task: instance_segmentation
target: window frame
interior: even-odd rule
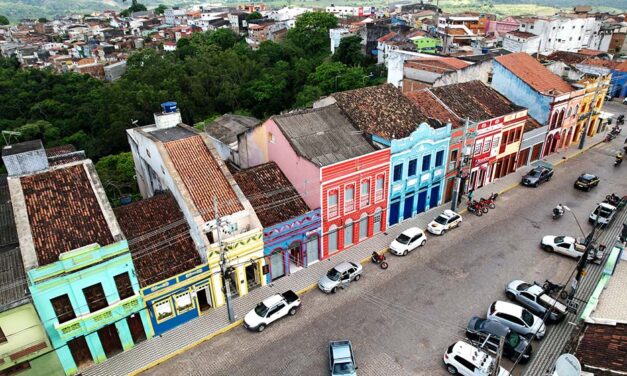
[[[356,193],[355,185],[354,183],[350,183],[345,185],[344,186],[344,190],[343,188],[344,196],[343,204],[344,214],[345,214],[353,212],[356,210],[356,203],[355,205]],[[352,198],[350,201],[346,199],[347,193],[351,188],[352,190]]]
[[[172,302],[172,296],[169,296],[164,299],[162,299],[152,304],[153,308],[153,312],[155,316],[155,321],[159,324],[162,322],[166,321],[174,317],[176,317],[176,311],[174,306]],[[169,306],[171,311],[170,315],[160,318],[157,309],[158,306],[164,305],[167,303]]]
[[[421,166],[421,172],[423,172],[423,173],[431,170],[431,154],[427,154],[423,155]],[[427,166],[426,170],[425,168],[425,163]],[[425,162],[426,160],[426,164]]]
[[[360,195],[359,199],[360,205],[360,209],[369,206],[371,203],[370,195],[371,189],[371,180],[370,178],[366,178],[361,180],[360,185]],[[365,182],[367,185],[367,193],[364,195],[363,191],[364,185]]]
[[[395,165],[394,165],[392,170],[393,172],[393,182],[395,183],[402,180],[403,176],[403,163],[399,163]],[[397,179],[397,171],[399,175]]]
[[[408,165],[408,175],[407,173],[408,178],[411,177],[415,176],[417,173],[417,158],[416,158],[409,160]],[[412,166],[413,168],[413,174],[412,171]]]
[[[335,218],[339,216],[339,190],[338,188],[335,188],[327,190],[327,214],[328,218]],[[330,198],[331,196],[335,196],[335,203],[334,205],[330,205]],[[333,214],[332,209],[336,209],[334,213]]]

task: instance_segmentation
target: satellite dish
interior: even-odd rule
[[[581,367],[580,363],[574,355],[566,353],[568,354],[562,354],[556,361],[555,365],[555,369],[552,376],[581,376]]]

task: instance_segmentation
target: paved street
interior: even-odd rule
[[[240,327],[223,334],[147,371],[149,375],[191,374],[196,375],[328,375],[326,348],[328,341],[335,339],[350,339],[354,342],[360,375],[430,375],[447,374],[441,364],[441,356],[448,345],[461,338],[468,319],[473,315],[484,315],[490,303],[497,299],[505,299],[503,288],[512,279],[565,281],[575,264],[574,260],[541,251],[538,246],[541,236],[548,234],[581,236],[573,217],[568,215],[555,222],[551,217],[551,209],[558,201],[567,204],[579,219],[585,231],[591,230],[586,219],[592,207],[611,191],[627,192],[627,167],[613,168],[613,154],[622,144],[623,136],[610,144],[604,143],[559,167],[553,180],[537,189],[519,187],[499,197],[496,209],[481,217],[465,215],[463,225],[441,237],[430,236],[427,245],[404,258],[389,256],[390,268],[385,271],[366,264],[364,278],[334,295],[328,296],[316,290],[303,296],[303,309],[294,317],[285,319],[268,328],[264,333],[251,333]],[[598,188],[589,193],[576,191],[572,187],[573,182],[583,170],[598,174],[602,181]],[[517,367],[517,374],[525,368]]]

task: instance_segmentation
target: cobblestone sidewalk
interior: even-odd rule
[[[393,238],[409,227],[416,226],[424,229],[429,222],[445,208],[449,208],[451,203],[447,203],[387,229],[387,231],[326,259],[283,278],[267,286],[251,291],[248,295],[234,299],[234,310],[239,320],[232,324],[229,323],[225,306],[211,310],[202,316],[142,343],[130,350],[119,354],[104,362],[93,366],[82,373],[87,376],[117,376],[138,373],[172,357],[236,326],[241,324],[241,320],[257,303],[270,296],[290,289],[302,293],[314,287],[320,277],[331,267],[340,262],[349,260],[357,262],[367,259],[373,251],[380,251],[387,248]],[[474,198],[487,197],[492,192],[504,192],[516,187],[529,168],[522,168],[515,172],[475,191]],[[557,165],[583,152],[572,145],[570,149],[549,156],[545,161]],[[587,139],[587,145],[584,151],[602,142],[603,134]]]

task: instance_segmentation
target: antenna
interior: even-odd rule
[[[16,138],[19,136],[21,136],[21,132],[3,130],[2,132],[2,136],[6,146],[10,145],[11,136],[16,136]]]

